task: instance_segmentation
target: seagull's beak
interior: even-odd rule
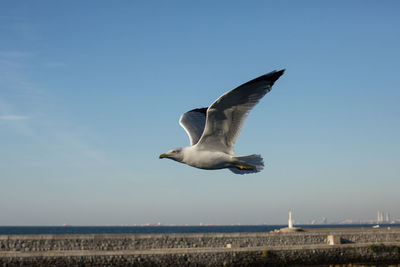
[[[168,158],[169,155],[164,153],[159,155],[159,159],[166,158]]]

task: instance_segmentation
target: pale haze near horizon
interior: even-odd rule
[[[288,208],[293,208],[295,221],[305,223],[325,216],[331,222],[347,219],[360,220],[375,219],[377,211],[389,212],[393,218],[400,218],[400,145],[399,106],[400,62],[400,3],[396,1],[317,1],[195,2],[179,1],[119,2],[99,1],[72,2],[62,1],[0,1],[0,205],[0,225],[113,225],[155,223],[168,224],[286,224]],[[168,160],[159,160],[157,155],[172,148],[189,145],[188,137],[178,123],[179,116],[190,109],[208,106],[224,92],[267,72],[285,68],[286,72],[250,114],[236,143],[235,152],[239,155],[260,153],[267,165],[260,174],[240,176],[226,170],[210,171],[200,170]]]

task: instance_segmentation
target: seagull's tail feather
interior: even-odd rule
[[[229,170],[236,174],[247,174],[260,172],[264,167],[264,165],[263,158],[259,155],[253,154],[253,155],[237,157],[234,157],[236,167],[229,168]]]

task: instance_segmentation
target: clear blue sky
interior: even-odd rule
[[[293,208],[295,220],[303,222],[325,216],[331,221],[375,218],[378,209],[400,219],[400,186],[400,1],[360,1],[58,1],[0,1],[0,225],[111,225],[152,223],[173,224],[196,224],[201,223],[230,224],[287,223],[287,209]],[[188,138],[178,123],[179,116],[190,109],[207,106],[224,92],[264,73],[283,68],[287,70],[270,92],[251,113],[236,144],[236,153],[240,155],[261,153],[267,167],[257,175],[238,176],[226,170],[204,171],[168,160],[159,160],[157,155],[171,148],[188,145]]]

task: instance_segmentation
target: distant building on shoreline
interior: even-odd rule
[[[384,212],[378,210],[377,213],[377,219],[376,223],[378,224],[387,223],[391,223],[391,217],[389,212],[384,213]]]

